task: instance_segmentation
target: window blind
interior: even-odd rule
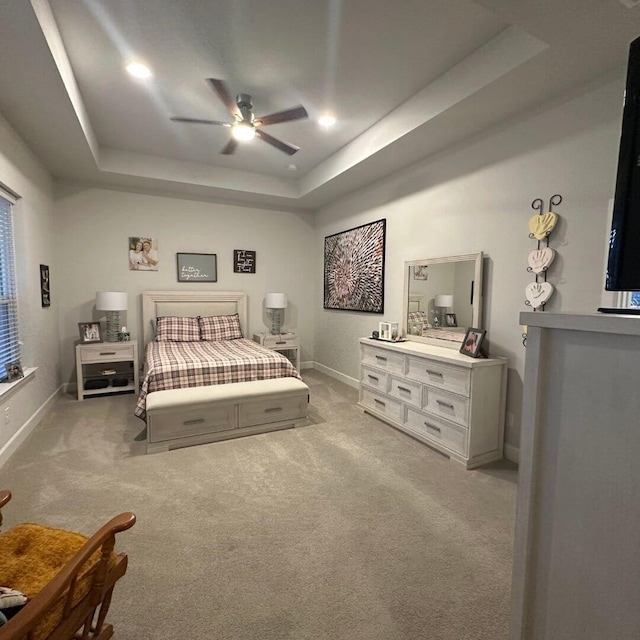
[[[12,220],[12,202],[0,193],[0,379],[6,378],[5,364],[9,362],[19,360],[20,355],[15,270],[14,242]]]

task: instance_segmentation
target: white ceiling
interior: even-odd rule
[[[0,3],[0,111],[55,177],[294,210],[311,210],[483,131],[492,126],[605,75],[624,72],[629,42],[640,34],[640,5],[630,9],[618,0],[265,0],[5,0]],[[302,104],[311,118],[264,128],[270,134],[302,148],[292,158],[257,139],[241,146],[232,157],[219,154],[229,139],[228,128],[171,122],[170,115],[229,121],[229,114],[205,81],[209,77],[223,79],[232,92],[252,95],[256,117]],[[153,69],[154,78],[142,81],[128,76],[123,65],[131,59],[143,60]],[[339,120],[330,131],[318,127],[317,118],[328,110]]]

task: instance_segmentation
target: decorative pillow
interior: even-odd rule
[[[422,326],[430,327],[427,314],[423,311],[412,311],[408,313],[408,322],[409,326],[416,324]]]
[[[156,321],[156,341],[188,342],[201,340],[200,335],[200,329],[197,317],[185,317],[166,316],[162,317],[158,317]]]
[[[201,339],[207,341],[219,341],[239,339],[243,337],[238,314],[230,315],[199,317]]]

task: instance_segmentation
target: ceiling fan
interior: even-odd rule
[[[251,96],[247,94],[238,94],[234,102],[225,83],[219,79],[208,78],[207,82],[220,99],[234,119],[232,123],[213,120],[173,116],[169,119],[178,122],[215,125],[227,127],[232,129],[232,137],[221,153],[229,156],[236,151],[239,141],[252,139],[256,137],[289,155],[295,154],[301,148],[280,140],[264,132],[261,127],[274,124],[308,118],[308,113],[302,105],[293,108],[256,118],[252,111],[253,105]]]

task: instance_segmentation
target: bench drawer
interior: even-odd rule
[[[244,403],[239,405],[239,428],[303,418],[307,415],[308,403],[308,394],[303,395],[279,398]]]
[[[156,414],[152,412],[148,413],[147,420],[149,442],[157,442],[235,429],[235,404],[224,405],[216,404],[214,405],[202,405],[189,410],[180,409],[173,411],[166,409]]]

